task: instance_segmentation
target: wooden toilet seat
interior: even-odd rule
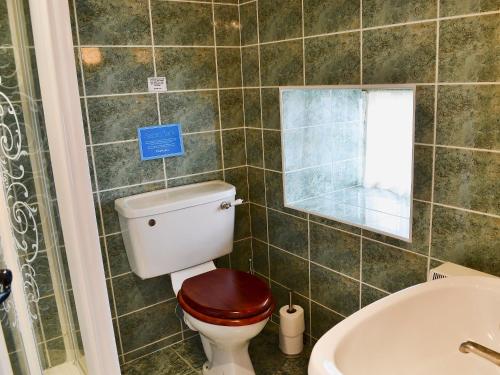
[[[183,310],[198,320],[211,324],[226,326],[244,326],[259,322],[269,317],[273,312],[275,305],[269,286],[262,280],[256,276],[240,271],[229,269],[220,268],[186,279],[183,283],[177,297],[179,303]]]

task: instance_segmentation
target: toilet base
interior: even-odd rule
[[[238,344],[233,344],[230,348],[226,347],[217,347],[218,345],[209,342],[211,358],[203,365],[202,374],[205,375],[255,375],[255,373],[248,352],[249,341]]]
[[[204,351],[208,360],[203,366],[202,375],[255,375],[251,360],[248,351],[249,344],[251,339],[259,334],[267,323],[268,318],[256,323],[244,326],[219,326],[203,322],[184,312],[184,319],[187,325],[194,330],[199,331]]]

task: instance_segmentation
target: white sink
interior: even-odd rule
[[[309,375],[476,375],[500,375],[500,367],[474,354],[462,354],[458,349],[462,342],[470,340],[494,350],[500,353],[500,278],[488,277],[452,277],[421,284],[401,291],[384,298],[358,311],[328,331],[316,344],[311,355],[308,371]]]

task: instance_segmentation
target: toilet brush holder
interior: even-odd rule
[[[292,303],[292,292],[289,290],[289,304],[281,307],[279,311],[280,317],[279,344],[280,349],[286,356],[297,356],[303,351],[303,334],[305,330],[304,311],[302,307]]]

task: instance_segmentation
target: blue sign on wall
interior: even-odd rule
[[[184,149],[180,124],[169,124],[167,125],[163,125],[138,128],[139,147],[141,156],[141,160],[148,160],[183,155],[184,153]]]

